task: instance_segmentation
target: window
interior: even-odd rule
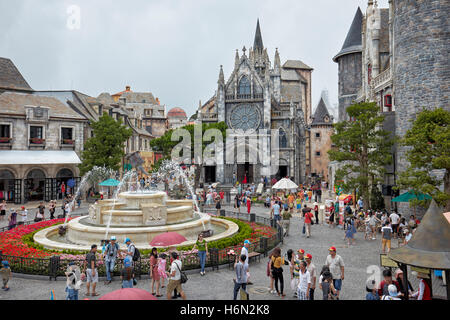
[[[238,94],[249,95],[250,95],[250,81],[249,81],[247,76],[243,76],[239,83],[239,85]]]
[[[0,126],[0,138],[3,137],[11,138],[10,137],[10,125],[3,124],[1,125]]]
[[[73,128],[61,128],[61,135],[62,143],[65,144],[73,144],[74,140],[73,139]]]
[[[320,132],[316,132],[315,135],[316,138],[320,138]]]
[[[384,105],[387,109],[388,107],[388,111],[392,111],[392,96],[389,94],[384,96]]]
[[[41,126],[30,126],[30,138],[32,139],[34,138],[43,139],[43,127]]]
[[[319,157],[321,156],[321,152],[320,151],[316,151],[316,156]]]
[[[279,132],[279,140],[280,148],[287,148],[287,141],[286,132],[282,129],[280,129]]]

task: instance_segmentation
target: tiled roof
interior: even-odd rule
[[[310,67],[301,61],[299,60],[287,60],[283,65],[282,67],[288,69],[301,69],[312,70],[314,69]]]
[[[15,114],[26,115],[25,106],[35,106],[50,107],[50,117],[68,118],[75,119],[86,119],[71,108],[54,97],[43,96],[21,93],[6,92],[0,95],[0,114]]]
[[[0,58],[0,88],[11,89],[19,90],[32,91],[32,89],[23,77],[22,75],[11,60],[6,58]]]
[[[321,125],[325,124],[330,125],[332,124],[332,119],[323,100],[323,98],[321,98],[319,103],[314,113],[313,118],[311,125]],[[329,121],[329,122],[324,121],[325,117],[328,117]]]
[[[336,63],[338,58],[343,55],[355,52],[362,52],[362,27],[363,15],[361,9],[358,7],[351,25],[341,50],[333,59]]]

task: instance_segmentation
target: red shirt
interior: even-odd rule
[[[309,223],[309,224],[311,223],[311,219],[313,216],[313,214],[309,211],[310,212],[306,212],[305,215],[305,223]]]
[[[224,193],[222,190],[219,194],[221,199],[224,199]]]

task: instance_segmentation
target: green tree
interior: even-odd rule
[[[438,108],[433,110],[424,110],[419,113],[411,128],[405,135],[401,141],[402,145],[407,146],[406,159],[409,163],[408,169],[400,174],[398,185],[401,189],[411,189],[417,192],[428,194],[448,211],[450,211],[450,112],[442,108]],[[434,170],[444,170],[443,180],[439,178],[432,172]],[[424,205],[421,201],[413,201],[413,205],[419,204]],[[443,184],[443,190],[439,189]]]
[[[333,147],[328,153],[331,161],[337,161],[342,164],[336,173],[336,180],[343,180],[342,186],[347,193],[357,189],[364,199],[364,206],[367,210],[371,203],[371,197],[370,186],[377,186],[382,180],[385,170],[384,166],[392,162],[392,158],[391,149],[395,141],[390,137],[390,133],[381,129],[385,117],[379,113],[379,108],[375,103],[363,102],[349,106],[346,111],[351,120],[349,121],[344,121],[334,124],[335,133],[331,137]]]
[[[149,143],[154,151],[158,151],[163,153],[163,159],[170,159],[171,153],[173,149],[181,141],[172,141],[173,130],[168,130],[164,135],[159,138],[154,139]],[[217,122],[219,123],[202,124],[202,137],[207,130],[212,129],[218,129],[222,134],[223,140],[225,143],[227,126],[225,122]],[[190,134],[191,138],[191,152],[190,159],[194,159],[194,134],[195,126],[199,126],[200,124],[190,124],[192,125],[187,125],[182,128],[187,130]],[[195,188],[197,188],[199,183],[201,168],[202,167],[196,164],[195,177]],[[205,150],[206,146],[214,142],[215,141],[207,141],[202,138],[202,152]],[[158,169],[160,163],[157,163],[152,170]]]
[[[82,162],[79,166],[81,175],[83,175],[95,166],[109,168],[113,170],[119,170],[122,157],[125,155],[124,150],[124,144],[132,135],[132,129],[127,127],[122,124],[121,120],[117,121],[104,112],[97,122],[93,122],[91,125],[93,129],[93,136],[86,141],[82,155]]]

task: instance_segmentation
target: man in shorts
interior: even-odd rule
[[[181,296],[183,300],[187,300],[184,291],[182,290],[181,279],[181,274],[182,264],[181,260],[178,259],[179,257],[177,253],[172,251],[171,256],[172,254],[173,261],[171,265],[170,274],[168,271],[167,273],[169,277],[169,282],[167,286],[167,299],[170,300],[172,299],[172,292],[176,289],[177,291]]]
[[[325,265],[329,267],[331,273],[333,278],[333,284],[335,288],[336,292],[337,300],[339,299],[339,294],[341,290],[342,286],[342,282],[344,279],[344,262],[342,258],[338,255],[336,253],[336,248],[333,246],[329,248],[329,254],[326,259],[325,264]]]
[[[97,245],[93,244],[90,251],[86,256],[85,265],[84,263],[87,281],[86,286],[87,289],[86,296],[91,296],[90,291],[90,285],[92,282],[92,296],[97,296],[100,294],[96,292],[96,286],[98,282],[98,274],[96,266],[96,257]]]

